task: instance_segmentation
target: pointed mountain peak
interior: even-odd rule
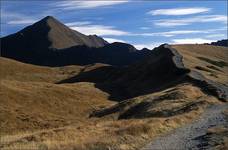
[[[34,25],[38,25],[36,24],[41,25],[39,24],[43,25],[41,24],[50,25],[48,26],[56,24],[61,24],[62,26],[66,26],[63,24],[55,18],[52,16],[47,16],[45,17],[39,21],[34,24]]]
[[[54,21],[58,21],[59,22],[57,19],[52,16],[47,16],[45,17],[39,21],[37,22],[41,22]]]
[[[94,36],[87,36],[79,32],[73,30],[56,19],[52,16],[47,16],[45,17],[39,21],[29,26],[18,32],[18,36],[23,36],[23,38],[30,39],[32,43],[40,47],[41,45],[43,50],[44,48],[43,47],[54,49],[62,49],[69,48],[75,46],[99,47],[102,47],[108,44],[108,42],[101,38],[101,37],[93,35]]]
[[[41,20],[45,20],[53,19],[57,20],[52,16],[47,16],[45,17]]]
[[[30,32],[39,31],[43,31],[48,32],[49,30],[50,29],[57,25],[60,26],[64,27],[65,25],[63,24],[59,21],[53,17],[51,16],[47,16],[42,19],[29,26],[26,27],[20,31],[18,32]]]

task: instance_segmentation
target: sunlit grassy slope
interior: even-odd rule
[[[227,47],[217,46],[197,44],[191,44],[187,45],[175,45],[171,46],[173,47],[178,50],[178,51],[183,57],[184,65],[188,68],[195,70],[201,73],[206,77],[211,80],[226,84],[228,84],[228,79],[227,75],[228,69],[228,49]]]
[[[1,79],[1,91],[0,95],[1,99],[0,111],[1,123],[1,133],[12,133],[18,131],[26,131],[38,129],[46,129],[55,127],[59,127],[79,121],[84,120],[90,111],[97,107],[113,103],[107,100],[108,94],[94,87],[94,83],[79,83],[67,85],[61,85],[53,84],[56,82],[77,74],[85,67],[79,66],[70,66],[59,68],[52,68],[35,66],[18,62],[11,60],[2,58],[0,59],[1,65],[1,71],[0,75]],[[92,68],[97,68],[93,66],[88,68]],[[102,64],[97,64],[98,66]]]

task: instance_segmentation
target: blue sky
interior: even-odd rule
[[[214,41],[227,38],[227,0],[221,1],[216,0],[214,1],[180,1],[182,0],[174,1],[139,1],[127,0],[113,1],[109,0],[103,1],[60,1],[54,0],[45,1],[39,0],[35,1],[31,0],[3,0],[1,3],[1,37],[16,32],[48,15],[53,16],[73,29],[88,35],[89,34],[96,34],[104,38],[109,42],[120,41],[132,44],[139,48],[145,47],[152,48],[163,43],[202,43]]]

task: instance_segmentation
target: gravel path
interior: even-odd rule
[[[223,104],[225,105],[220,105],[212,106],[206,109],[206,111],[202,114],[200,118],[192,123],[185,126],[177,129],[170,133],[164,136],[156,138],[153,142],[149,144],[141,150],[180,150],[197,149],[201,149],[196,146],[201,144],[200,140],[196,140],[198,136],[199,137],[205,134],[206,134],[208,128],[216,126],[225,125],[227,124],[227,121],[226,121],[222,112],[227,109],[228,109],[228,104]]]

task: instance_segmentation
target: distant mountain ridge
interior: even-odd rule
[[[212,42],[211,45],[220,46],[228,47],[228,39],[223,39],[225,40],[220,40],[216,42]]]
[[[87,36],[79,32],[73,30],[63,24],[53,17],[48,16],[33,24],[14,34],[1,38],[1,56],[11,58],[24,62],[39,65],[52,66],[77,65],[84,65],[98,62],[121,66],[130,64],[142,59],[150,53],[149,49],[145,49],[141,51],[137,51],[132,45],[118,42],[110,44],[106,41],[100,37],[96,35],[91,35]]]

